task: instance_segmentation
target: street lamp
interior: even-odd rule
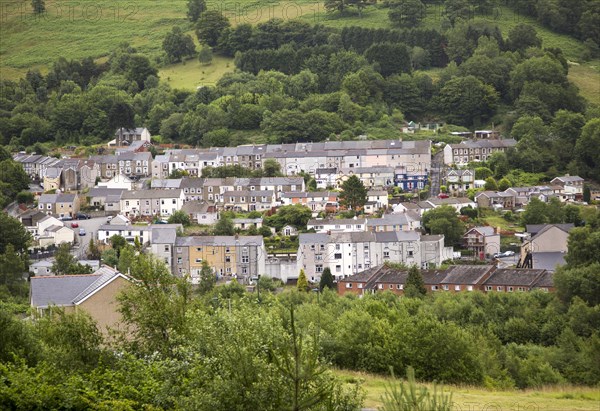
[[[257,286],[258,300],[259,304],[261,302],[260,299],[260,280],[261,276],[260,273],[257,277]]]

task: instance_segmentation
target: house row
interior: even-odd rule
[[[94,161],[97,166],[99,176],[103,179],[111,179],[118,175],[124,175],[128,177],[137,179],[150,176],[152,171],[153,158],[151,152],[144,152],[126,151],[119,154],[97,155],[91,156],[90,160]]]
[[[371,141],[331,141],[315,143],[276,144],[266,145],[249,145],[234,147],[217,147],[206,149],[192,149],[172,150],[155,158],[152,167],[152,178],[166,178],[175,170],[185,171],[192,176],[201,176],[203,167],[212,167],[238,165],[252,169],[260,169],[268,158],[279,162],[283,174],[294,175],[304,172],[314,175],[318,169],[332,168],[345,170],[363,167],[404,167],[411,171],[423,171],[426,175],[431,166],[431,142],[427,141],[374,140]]]
[[[425,212],[429,211],[442,206],[449,206],[455,209],[458,214],[463,207],[477,208],[477,203],[465,197],[459,197],[455,198],[451,197],[452,198],[431,198],[427,200],[414,203],[406,202],[393,205],[393,213],[402,213],[411,212],[417,214],[422,217]]]
[[[332,233],[363,232],[367,231],[376,232],[405,231],[412,231],[421,228],[420,217],[413,212],[398,214],[385,214],[380,218],[363,218],[343,219],[312,219],[308,221],[307,226],[308,230],[314,229],[318,233]]]
[[[554,291],[553,276],[551,272],[541,269],[500,269],[493,265],[457,265],[444,270],[420,270],[427,292],[436,292],[440,291],[453,292],[471,292],[475,291],[488,292],[527,292],[535,290],[550,292]],[[403,296],[408,276],[408,271],[383,264],[339,280],[337,286],[339,295],[349,294],[362,295],[388,291]]]
[[[552,180],[550,185],[546,185],[522,187],[511,187],[503,191],[484,191],[479,193],[474,197],[479,207],[488,208],[509,209],[522,208],[528,205],[532,198],[536,198],[543,202],[547,202],[552,198],[556,198],[562,202],[570,202],[578,200],[582,198],[583,188],[583,179],[577,176],[571,177],[558,177]]]
[[[324,269],[329,268],[336,279],[343,278],[387,262],[401,263],[423,267],[439,266],[443,261],[453,258],[453,248],[444,246],[444,237],[440,235],[433,235],[427,236],[415,231],[394,231],[382,232],[364,231],[362,232],[308,233],[299,235],[299,246],[297,256],[298,273],[302,268],[310,281],[318,281]]]
[[[395,186],[401,187],[404,191],[413,192],[423,189],[428,183],[428,174],[427,170],[411,170],[411,167],[403,166],[398,167],[382,166],[361,167],[349,168],[320,168],[315,171],[314,176],[318,188],[322,189],[341,188],[342,184],[350,177],[354,175],[358,177],[366,188],[390,187]]]
[[[33,153],[31,154],[21,152],[12,157],[15,161],[21,164],[26,174],[34,181],[43,181],[47,168],[51,167],[60,161],[59,159]]]
[[[265,273],[266,252],[262,236],[177,236],[183,228],[181,224],[131,224],[129,220],[122,215],[118,215],[109,222],[99,227],[98,232],[98,240],[107,243],[113,235],[123,236],[129,243],[134,243],[136,239],[159,259],[163,260],[172,271],[174,275],[189,275],[193,283],[198,283],[203,261],[206,261],[216,274],[231,276],[255,276]],[[250,221],[235,221],[240,225],[253,225],[257,227],[261,225],[261,219]]]
[[[497,152],[506,152],[508,149],[516,147],[517,142],[513,139],[486,139],[482,140],[467,140],[457,144],[447,144],[444,148],[444,164],[451,165],[464,166],[471,162],[480,162],[487,161],[491,155]]]

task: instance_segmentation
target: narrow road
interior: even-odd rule
[[[440,192],[442,173],[444,168],[443,157],[443,150],[441,150],[433,156],[432,160],[429,185],[430,185],[429,197],[436,197]]]

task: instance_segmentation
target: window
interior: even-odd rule
[[[504,287],[502,286],[497,286],[497,291],[503,291],[504,289]]]
[[[231,263],[231,258],[230,256],[226,256],[225,258],[225,262],[227,263]]]
[[[335,269],[337,273],[338,272],[341,272],[341,265],[336,265]]]
[[[320,250],[323,251],[325,250],[325,245],[324,244],[320,244]]]
[[[172,202],[172,204],[176,204],[176,199],[173,199]]]
[[[352,283],[346,283],[346,288],[352,288]]]
[[[513,292],[513,287],[508,287],[508,292]]]
[[[247,255],[243,255],[242,258],[242,263],[249,263],[249,256]]]
[[[518,291],[522,291],[521,292],[526,290],[523,288],[525,287],[518,287]]]
[[[164,247],[164,251],[167,252],[169,252],[169,245],[165,245]]]
[[[384,251],[383,253],[383,257],[384,259],[388,259],[390,258],[390,254],[389,251]]]
[[[398,289],[396,290],[403,290],[403,284],[397,284],[396,288]]]
[[[473,291],[473,286],[472,285],[468,285],[467,287],[467,291]]]
[[[340,253],[335,253],[334,255],[334,259],[340,259],[342,258],[342,254]]]
[[[315,256],[315,260],[319,260],[319,261],[323,259],[322,255],[320,254],[316,254]]]
[[[323,265],[321,264],[319,264],[315,266],[315,271],[318,273],[322,273],[323,271]]]
[[[449,290],[449,286],[447,285],[443,285],[443,290],[448,291]]]
[[[382,290],[383,288],[383,284],[378,284],[378,289]]]
[[[454,289],[455,291],[459,291],[461,290],[461,286],[459,285],[455,285]]]
[[[340,244],[336,244],[335,246],[335,250],[340,250],[341,249],[341,245]]]
[[[177,263],[180,264],[182,264],[182,257],[178,257],[177,259]]]
[[[486,291],[492,291],[493,287],[491,286],[486,286]]]
[[[230,253],[230,247],[226,247],[225,250],[226,253]]]
[[[431,289],[432,291],[436,291],[440,288],[436,285],[432,285],[434,286],[431,286]]]
[[[181,247],[177,247],[177,253],[181,253],[182,252],[182,248]]]
[[[195,261],[197,263],[202,263],[203,260],[200,258],[196,258]]]

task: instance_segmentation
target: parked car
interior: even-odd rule
[[[84,228],[80,228],[79,231],[79,236],[85,236],[86,234],[86,232]]]
[[[78,228],[79,226],[77,222],[72,222],[71,225],[72,228]]]
[[[494,254],[494,258],[500,258],[514,256],[516,252],[508,250],[510,251],[507,251]]]
[[[59,220],[64,221],[70,221],[74,219],[70,216],[62,216],[64,217],[60,217]]]
[[[110,223],[113,217],[112,216],[108,216],[106,220],[107,223]]]
[[[446,199],[449,198],[449,195],[445,193],[440,193],[439,195],[438,193],[438,198],[442,199]]]
[[[76,215],[76,219],[84,220],[86,219],[90,219],[90,216],[84,213],[77,213]]]

